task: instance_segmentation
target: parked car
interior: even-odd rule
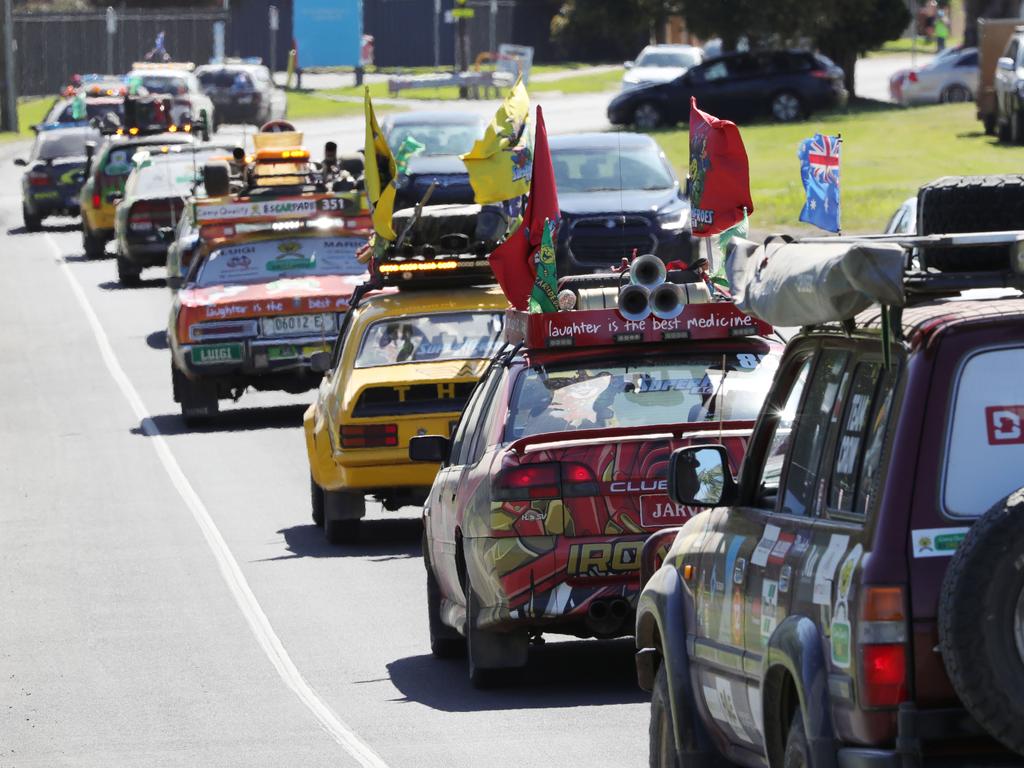
[[[977,48],[959,48],[948,54],[937,56],[923,67],[909,70],[899,87],[898,102],[906,106],[939,103],[959,103],[973,100],[978,89],[978,81],[979,73]]]
[[[44,219],[52,215],[78,215],[80,207],[78,195],[85,178],[86,152],[86,142],[98,140],[99,134],[95,129],[88,127],[71,127],[58,130],[43,130],[37,135],[28,159],[20,158],[15,159],[15,164],[26,168],[22,178],[22,206],[24,227],[29,231],[39,230]]]
[[[487,120],[474,113],[451,111],[415,111],[387,116],[382,123],[381,129],[392,151],[397,154],[406,139],[412,139],[425,147],[409,158],[406,173],[399,177],[395,209],[411,207],[420,201],[431,183],[436,182],[437,186],[431,196],[430,204],[475,202],[467,170],[460,156],[470,151],[475,141],[483,135]]]
[[[210,130],[216,131],[220,123],[220,117],[216,112],[213,101],[204,93],[196,76],[193,71],[195,65],[180,63],[154,64],[138,61],[128,75],[129,84],[137,82],[146,93],[153,95],[164,95],[172,97],[171,118],[175,124],[198,121],[205,111]]]
[[[977,117],[982,122],[986,134],[994,135],[996,131],[996,110],[995,77],[998,59],[1001,57],[1007,42],[1014,34],[1020,23],[1020,19],[1011,19],[979,18],[977,23],[979,58],[979,85],[977,93]]]
[[[677,78],[702,61],[703,53],[701,49],[690,45],[680,45],[661,44],[646,46],[634,61],[624,62],[625,70],[622,82],[623,89],[643,85],[668,82]]]
[[[779,50],[729,54],[705,61],[671,82],[637,87],[624,91],[612,99],[607,111],[609,121],[617,125],[634,124],[639,130],[650,130],[661,125],[671,125],[688,121],[691,96],[695,96],[701,109],[721,118],[744,121],[768,115],[779,122],[789,122],[804,118],[816,111],[844,106],[848,97],[844,84],[844,71],[822,55],[803,51]]]
[[[259,63],[229,62],[222,64],[203,65],[197,68],[196,76],[204,93],[212,100],[217,117],[217,124],[247,124],[259,127],[269,121],[285,119],[287,111],[287,96],[283,89],[278,88],[273,81],[269,68]]]
[[[1001,57],[997,61],[994,83],[996,105],[995,126],[1000,140],[1020,144],[1024,139],[1024,96],[1021,92],[1024,87],[1024,26],[1019,26],[1009,39]]]
[[[904,201],[890,219],[884,231],[887,234],[915,234],[917,229],[917,196],[913,196]]]
[[[642,134],[587,133],[549,137],[549,142],[558,192],[561,220],[558,228],[556,252],[558,273],[563,276],[606,270],[634,254],[654,253],[667,262],[678,260],[690,264],[692,256],[690,207],[683,188],[659,146],[651,137]]]

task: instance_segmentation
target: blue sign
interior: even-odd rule
[[[293,11],[293,34],[297,44],[299,65],[304,68],[327,66],[347,66],[354,67],[359,65],[362,34],[362,0],[294,0]]]

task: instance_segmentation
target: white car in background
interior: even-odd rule
[[[631,88],[643,85],[669,82],[683,75],[692,67],[701,63],[704,57],[701,49],[690,45],[672,44],[661,44],[646,46],[637,57],[635,61],[625,62],[626,71],[623,77],[622,85],[623,89]]]
[[[955,103],[973,101],[977,92],[979,80],[979,56],[977,48],[965,47],[941,54],[923,66],[905,73],[897,87],[892,88],[895,99],[904,106],[943,103]]]

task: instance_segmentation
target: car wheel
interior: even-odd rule
[[[426,533],[424,533],[423,548],[427,579],[427,600],[429,633],[431,653],[436,658],[443,659],[460,657],[466,654],[466,641],[456,630],[444,624],[440,617],[441,591],[427,557]]]
[[[1003,121],[997,121],[997,128],[998,138],[1000,142],[1008,143],[1011,139],[1010,127],[1009,120]]]
[[[32,214],[26,205],[24,203],[22,208],[24,227],[28,232],[35,232],[41,230],[42,216]]]
[[[217,390],[214,384],[207,382],[195,382],[190,380],[176,368],[172,362],[171,366],[172,382],[172,389],[174,400],[180,404],[181,412],[185,424],[191,427],[207,424],[216,416],[219,410],[219,403]]]
[[[804,114],[804,109],[803,104],[798,95],[790,91],[783,91],[773,96],[771,103],[771,109],[772,115],[777,122],[792,122],[800,119]]]
[[[791,721],[786,742],[783,763],[783,768],[809,768],[811,764],[809,747],[804,727],[802,714],[798,709]]]
[[[83,222],[83,248],[85,256],[89,259],[98,259],[105,257],[105,249],[106,241],[102,238],[93,235]]]
[[[137,287],[141,284],[141,268],[134,264],[118,252],[116,256],[116,263],[118,279],[121,286],[130,288]]]
[[[1024,487],[997,503],[976,521],[957,548],[945,575],[939,602],[939,648],[954,689],[970,714],[992,737],[1019,754],[1024,754],[1024,702],[1019,695],[1024,683],[1024,567]]]
[[[986,135],[995,135],[996,131],[996,121],[994,115],[986,115],[983,119],[983,127]]]
[[[643,131],[647,131],[655,129],[662,123],[663,119],[661,108],[657,105],[651,102],[643,102],[636,107],[634,112],[633,121],[637,129]]]
[[[651,702],[651,716],[649,728],[649,768],[682,768],[682,764],[676,745],[675,740],[667,671],[663,662],[657,671]]]
[[[312,476],[310,475],[312,520],[319,527],[323,527],[324,523],[324,491],[316,483]]]
[[[479,605],[477,596],[467,578],[466,589],[466,620],[465,635],[466,641],[469,679],[474,688],[483,689],[494,687],[505,683],[509,678],[510,671],[524,667],[528,661],[529,636],[525,631],[499,632],[485,630],[477,628],[479,617]]]
[[[944,89],[940,96],[940,101],[944,103],[963,103],[971,100],[972,96],[970,90],[966,87],[960,84],[953,84]]]
[[[1020,144],[1024,139],[1024,134],[1021,115],[1017,110],[1011,113],[1009,120],[1009,142],[1015,144]]]
[[[324,534],[328,542],[334,545],[349,545],[354,544],[358,541],[361,518],[365,515],[365,497],[361,492],[345,491],[333,491],[324,489],[323,493],[324,497]]]

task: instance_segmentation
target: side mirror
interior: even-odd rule
[[[626,61],[623,63],[623,67],[628,70],[634,67],[636,62],[632,61]]]
[[[174,276],[168,275],[165,281],[167,287],[173,290],[177,290],[180,289],[184,282],[183,278],[180,276]]]
[[[670,458],[668,485],[668,494],[673,501],[687,506],[710,507],[732,504],[736,496],[736,486],[730,471],[726,449],[722,445],[686,446],[673,452]]]
[[[331,364],[331,353],[324,351],[320,351],[313,354],[310,358],[310,368],[315,373],[323,374],[330,370]]]
[[[1012,72],[1015,68],[1013,59],[1009,57],[1004,57],[999,58],[997,62],[997,68],[1003,70],[1010,71]]]
[[[30,126],[30,127],[33,132],[38,134],[39,132],[42,128],[42,124],[41,123],[39,124],[35,124]]]
[[[27,165],[27,161],[23,158],[15,158],[13,162],[15,166],[23,167]]]
[[[97,145],[95,141],[89,141],[85,143],[85,155],[87,160],[91,160],[94,156]]]
[[[447,437],[436,435],[424,435],[411,438],[408,451],[410,460],[418,462],[443,463],[449,458],[450,442]]]

